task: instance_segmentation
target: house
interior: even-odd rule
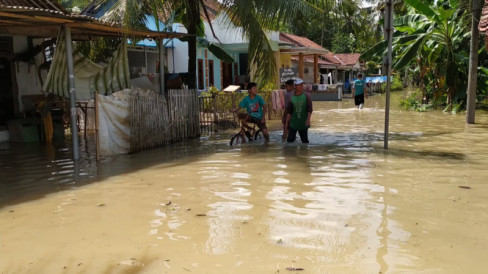
[[[199,90],[205,90],[211,87],[221,90],[232,84],[244,84],[252,79],[252,73],[249,69],[248,53],[249,41],[240,28],[235,26],[228,19],[226,14],[221,12],[220,7],[217,3],[206,0],[205,5],[208,17],[202,12],[201,16],[204,20],[206,40],[220,46],[229,55],[233,58],[233,62],[228,63],[221,60],[205,47],[197,45],[196,83]],[[330,74],[329,83],[345,82],[350,77],[348,71],[354,70],[356,63],[350,62],[350,58],[345,55],[339,57],[307,38],[276,31],[269,31],[268,36],[272,49],[276,52],[277,74],[284,69],[291,69],[296,71],[295,77],[300,77],[310,84],[318,84],[324,82],[324,78]],[[156,46],[156,43],[140,42],[129,49],[129,63],[132,78],[149,73],[156,73],[155,66],[158,59],[157,54],[153,53]],[[169,73],[186,73],[188,65],[188,44],[177,39],[173,39],[169,41],[165,41],[166,47],[165,63]],[[113,4],[116,0],[112,0],[98,6],[95,5],[96,1],[83,12],[96,17],[102,17],[107,10],[107,6]],[[182,24],[175,23],[171,27],[173,31],[184,33],[188,32]],[[154,19],[149,19],[148,28],[155,30]],[[278,76],[275,82],[278,87],[283,82]],[[212,34],[212,28],[216,35]]]
[[[329,53],[329,51],[307,38],[287,33],[280,32],[279,37],[280,42],[284,44],[280,49],[281,63],[282,67],[292,67],[297,68],[298,72],[297,76],[303,79],[307,83],[316,84],[320,83],[319,70],[319,66],[327,63],[320,58],[321,55]]]
[[[361,62],[359,58],[361,53],[353,53],[349,54],[333,54],[340,62],[337,68],[339,72],[338,79],[344,83],[351,83],[354,78],[356,78],[357,73],[364,70],[364,63]]]
[[[62,26],[69,37],[73,40],[88,40],[99,37],[119,37],[124,34],[142,37],[150,37],[154,39],[159,39],[175,37],[181,37],[181,34],[173,33],[163,33],[140,30],[127,29],[84,15],[69,14],[56,0],[34,0],[24,1],[0,0],[0,77],[2,84],[2,88],[0,92],[0,128],[2,138],[4,138],[7,124],[12,121],[21,127],[25,121],[16,119],[36,112],[36,103],[47,96],[41,89],[46,78],[52,57],[53,46]],[[68,82],[67,71],[65,77],[59,77],[60,81]],[[71,109],[75,109],[77,105],[70,105]],[[74,95],[77,89],[72,89]],[[66,96],[67,92],[59,95]],[[7,138],[11,140],[11,133]],[[74,134],[76,129],[71,128]],[[70,67],[69,61],[66,67]],[[76,121],[76,114],[73,119]]]

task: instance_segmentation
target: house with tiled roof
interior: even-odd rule
[[[335,57],[340,61],[340,65],[336,66],[338,71],[344,71],[345,73],[338,79],[344,83],[347,89],[348,83],[352,82],[354,78],[356,78],[357,73],[365,69],[365,65],[360,59],[360,53],[351,53],[349,54],[334,54]]]
[[[281,67],[293,67],[298,69],[298,77],[302,78],[307,83],[320,83],[320,77],[319,66],[329,64],[326,60],[321,59],[320,56],[331,52],[316,43],[305,37],[295,35],[283,32],[280,32],[279,37],[282,46],[280,50],[281,62]],[[284,46],[289,45],[289,49]]]
[[[350,69],[351,68],[355,70],[361,70],[362,68],[362,64],[360,61],[359,56],[360,58],[360,53],[352,53],[350,54],[334,54],[335,58],[336,56],[339,61],[340,59],[340,67],[342,67],[346,69]]]
[[[304,72],[301,77],[308,83],[317,83],[326,81],[324,77],[330,77],[331,78],[328,82],[332,84],[339,82],[345,83],[353,79],[353,74],[364,69],[364,65],[360,62],[359,58],[360,54],[356,53],[350,54],[335,54],[325,49],[308,38],[286,33],[280,33],[280,42],[293,44],[295,48],[321,49],[326,51],[326,53],[318,54],[318,60],[314,60],[314,55],[307,55],[303,57],[304,65]],[[299,67],[299,55],[295,55],[290,58],[291,63],[286,64],[286,60],[282,61],[282,65],[285,64],[291,67]],[[320,79],[314,78],[314,70],[315,66],[318,70],[320,75],[322,75]]]

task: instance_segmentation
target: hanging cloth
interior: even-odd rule
[[[103,66],[96,64],[78,52],[73,53],[73,62],[75,81],[76,98],[84,100],[93,99],[96,90],[99,94],[108,95],[120,90],[130,87],[130,78],[128,62],[127,45],[123,40],[110,59],[107,65]],[[45,82],[42,88],[43,91],[67,98],[69,98],[68,78],[67,65],[65,36],[63,30],[61,29],[58,36],[55,52],[52,63]]]

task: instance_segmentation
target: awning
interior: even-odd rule
[[[0,34],[5,35],[18,35],[29,36],[35,38],[57,38],[60,25],[70,26],[73,40],[89,40],[100,37],[120,37],[126,35],[143,38],[163,39],[164,38],[177,38],[188,35],[183,33],[163,32],[159,32],[144,30],[137,30],[125,28],[115,24],[110,24],[98,19],[84,15],[71,14],[65,10],[55,1],[26,0],[22,1],[14,1],[0,0]]]

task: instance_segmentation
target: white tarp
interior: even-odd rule
[[[130,100],[129,100],[131,89],[124,89],[124,90],[116,92],[108,96],[97,94],[98,120],[98,133],[99,155],[112,155],[130,153]]]
[[[107,96],[96,94],[98,113],[98,143],[99,149],[98,153],[102,156],[124,154],[129,153],[131,148],[131,97],[153,98],[158,94],[152,90],[143,90],[139,88],[134,88],[132,89],[124,89]]]

